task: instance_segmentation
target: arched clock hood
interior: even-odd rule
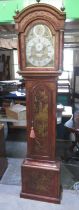
[[[55,38],[54,61],[55,59],[54,65],[50,66],[52,67],[48,69],[48,65],[47,68],[44,70],[50,73],[53,71],[53,73],[56,71],[62,70],[63,66],[63,45],[64,29],[65,13],[50,5],[41,3],[39,4],[34,4],[25,8],[20,12],[18,12],[14,18],[16,23],[15,27],[17,31],[18,35],[18,40],[19,64],[20,68],[23,72],[24,76],[25,75],[25,71],[30,72],[35,71],[34,69],[30,68],[25,64],[27,63],[25,53],[26,52],[25,45],[25,40],[27,36],[28,32],[34,25],[42,23],[41,24],[47,25],[51,31],[52,35],[56,36],[55,37]],[[41,70],[38,69],[38,74],[39,72],[40,71],[42,71],[42,67]]]
[[[34,4],[30,6],[26,7],[20,12],[15,16],[14,17],[16,24],[16,30],[18,30],[20,32],[24,32],[25,28],[32,22],[36,20],[40,20],[40,19],[42,20],[47,19],[49,23],[51,23],[55,29],[56,30],[64,29],[64,21],[66,17],[66,14],[60,10],[59,10],[55,7],[48,4],[45,4],[42,3],[38,4]],[[23,24],[20,23],[22,22]]]

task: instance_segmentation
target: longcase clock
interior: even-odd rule
[[[56,100],[57,82],[57,78],[62,68],[63,42],[64,26],[65,14],[54,7],[47,4],[43,4],[34,4],[26,8],[17,14],[15,18],[16,26],[18,33],[18,50],[20,70],[20,74],[24,77],[25,81],[26,92],[27,128],[27,154],[25,159],[23,162],[21,170],[22,178],[22,186],[21,197],[26,198],[34,199],[51,202],[59,203],[61,191],[60,186],[60,162],[56,160],[55,156],[56,140]]]

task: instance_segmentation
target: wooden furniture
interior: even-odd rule
[[[74,115],[77,110],[78,112],[79,106],[79,66],[75,66],[74,68],[73,75],[73,84],[72,97],[72,101],[73,113],[73,117],[74,119]]]
[[[59,76],[58,80],[57,84],[58,82],[57,94],[58,92],[57,97],[57,103],[62,103],[62,105],[67,106],[69,106],[71,103],[71,92],[70,83],[69,72],[67,71],[63,71],[61,75]]]
[[[67,153],[65,157],[66,160],[68,160],[72,158],[77,159],[79,159],[79,67],[77,66],[74,67],[73,81],[73,85],[72,100],[72,116],[65,124],[65,128],[67,128],[68,129],[70,133],[74,133],[75,140],[71,142],[71,143],[68,149]]]
[[[59,76],[58,81],[58,93],[61,94],[62,93],[63,94],[68,93],[66,94],[70,94],[70,83],[69,72],[67,71],[63,71],[61,75]]]
[[[2,124],[0,124],[0,179],[4,173],[6,169],[8,164],[6,156],[5,146],[4,133],[4,125]]]
[[[27,149],[27,156],[22,165],[22,169],[21,173],[22,177],[22,186],[21,197],[26,198],[34,199],[58,203],[60,202],[60,162],[55,160],[56,134],[56,102],[57,82],[57,78],[60,73],[59,68],[61,71],[62,67],[63,44],[64,26],[65,14],[54,7],[47,4],[39,4],[37,3],[26,8],[20,12],[18,12],[15,18],[16,26],[18,33],[18,43],[19,63],[21,71],[19,73],[24,77],[27,94],[26,104],[27,106],[27,140],[28,144]]]
[[[0,56],[0,80],[10,80],[10,56],[5,56],[7,55],[3,54],[1,55]],[[4,51],[3,51],[4,53],[6,52]]]
[[[79,120],[78,122],[73,120],[75,119],[72,117],[70,117],[72,118],[65,123],[65,128],[69,130],[68,131],[71,133],[74,133],[75,137],[75,140],[71,142],[64,156],[64,160],[69,161],[70,159],[74,159],[79,160]]]

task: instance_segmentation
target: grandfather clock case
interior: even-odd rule
[[[64,28],[65,14],[56,8],[47,4],[37,3],[23,9],[20,13],[19,11],[14,18],[16,23],[16,29],[18,32],[18,54],[20,70],[19,72],[25,80],[26,96],[26,102],[27,134],[27,153],[26,157],[23,162],[21,169],[22,183],[22,190],[20,195],[21,197],[56,203],[60,203],[61,194],[60,179],[60,162],[56,160],[55,154],[56,144],[56,105],[57,83],[57,78],[61,71],[62,67],[63,45]]]

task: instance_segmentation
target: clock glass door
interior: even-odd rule
[[[54,65],[55,49],[54,51],[55,47],[54,48],[55,44],[55,35],[51,33],[51,31],[48,27],[47,25],[43,24],[37,24],[33,26],[29,31],[25,39],[26,45],[26,66],[29,67],[53,67]]]

